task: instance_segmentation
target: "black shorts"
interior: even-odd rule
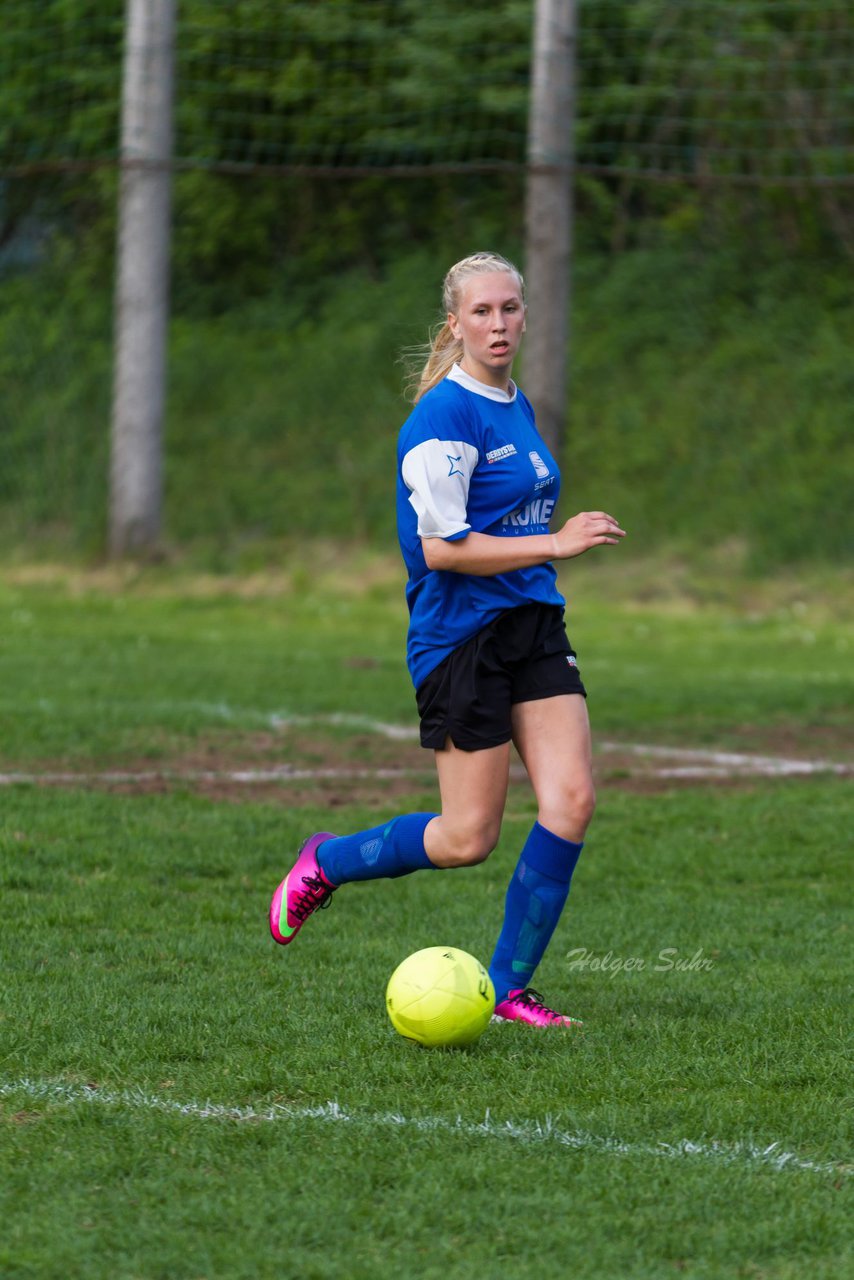
[[[417,688],[416,699],[421,722],[421,746],[442,750],[448,737],[461,750],[474,751],[500,745],[512,739],[511,709],[514,704],[565,694],[586,694],[564,626],[563,610],[556,605],[532,604],[513,608],[501,614],[441,662]]]

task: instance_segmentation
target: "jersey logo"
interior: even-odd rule
[[[548,467],[543,461],[538,452],[534,451],[530,451],[528,455],[538,477],[542,479],[549,476],[550,472]]]
[[[462,455],[453,456],[451,455],[446,455],[447,459],[451,464],[448,476],[459,475],[463,476],[464,474],[462,470],[455,466],[461,459]]]
[[[554,498],[538,498],[525,506],[505,515],[502,519],[502,526],[519,528],[531,525],[548,525],[556,503]]]
[[[515,445],[510,443],[485,453],[487,464],[491,464],[503,458],[515,455],[517,451]]]

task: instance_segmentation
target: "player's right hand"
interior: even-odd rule
[[[603,545],[616,545],[625,536],[625,532],[614,517],[603,511],[582,512],[569,519],[559,531],[552,535],[555,546],[555,559],[566,559],[578,556],[596,546]]]

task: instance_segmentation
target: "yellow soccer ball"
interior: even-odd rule
[[[469,1045],[478,1039],[490,1021],[495,1005],[495,991],[487,970],[471,955],[457,948],[434,946],[413,953],[400,964],[390,978],[386,993],[386,1006],[392,1025],[401,1036],[428,1047]]]

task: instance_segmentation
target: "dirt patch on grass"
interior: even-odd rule
[[[812,759],[819,758],[846,763],[854,763],[854,736],[848,726],[825,724],[818,725],[790,723],[785,723],[772,726],[745,724],[732,726],[728,734],[729,742],[736,750],[797,759]]]
[[[274,803],[290,807],[314,807],[331,810],[346,806],[387,807],[400,797],[437,792],[433,756],[414,740],[387,737],[380,731],[349,731],[344,727],[284,726],[274,732],[211,731],[186,743],[170,739],[155,743],[146,753],[88,767],[46,760],[22,770],[10,765],[0,771],[2,783],[96,788],[134,796],[188,790],[216,801]],[[652,794],[687,787],[752,788],[760,779],[777,778],[791,782],[820,774],[850,777],[854,770],[849,743],[842,731],[823,725],[820,732],[784,727],[773,730],[742,726],[721,746],[684,747],[679,745],[624,743],[600,740],[594,750],[594,775],[601,788]],[[522,764],[514,755],[511,771],[512,790],[529,787]]]
[[[36,1123],[44,1118],[40,1112],[25,1110],[21,1110],[5,1117],[5,1122],[11,1126],[18,1127]]]

